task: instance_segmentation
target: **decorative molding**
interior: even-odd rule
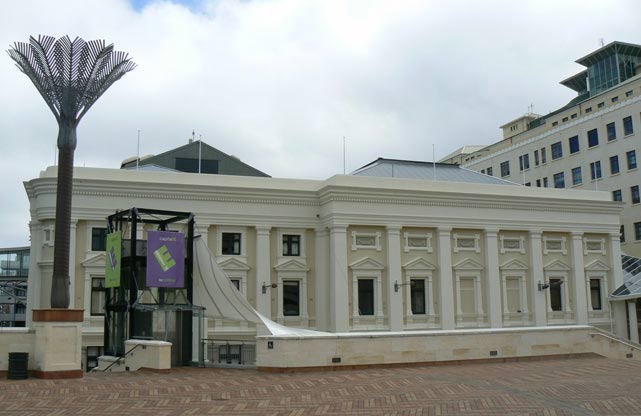
[[[521,254],[525,254],[525,242],[523,236],[513,237],[500,235],[499,240],[500,238],[500,253],[504,254],[507,252],[517,252]]]
[[[367,232],[351,231],[352,240],[352,244],[351,248],[353,252],[354,251],[364,249],[373,249],[377,251],[381,251],[381,232]]]
[[[81,262],[82,266],[87,268],[90,267],[100,267],[104,268],[105,267],[106,255],[104,252],[100,252],[100,253],[93,256],[87,258]]]
[[[480,234],[463,234],[453,233],[452,237],[454,241],[453,246],[453,252],[457,253],[460,251],[472,251],[476,253],[480,253]]]
[[[432,236],[432,232],[420,233],[414,233],[406,232],[403,233],[404,243],[404,252],[407,253],[414,250],[419,251],[425,251],[429,253],[433,253]]]
[[[403,265],[402,268],[407,271],[426,271],[435,270],[436,266],[431,263],[423,258],[418,257],[412,260]]]
[[[239,271],[248,271],[252,268],[244,262],[234,257],[228,257],[218,262],[219,266],[226,271],[230,270]]]
[[[567,256],[567,241],[566,237],[555,237],[543,236],[543,248],[544,254],[555,253],[560,253]]]
[[[479,271],[483,269],[484,267],[483,265],[472,259],[468,258],[465,259],[453,265],[453,268],[458,271],[458,270],[463,271]]]
[[[382,270],[386,267],[376,260],[369,257],[365,257],[349,265],[349,268],[353,270]]]
[[[528,265],[516,259],[512,259],[502,264],[500,267],[501,270],[510,271],[521,270],[528,270]]]
[[[584,251],[584,255],[593,254],[597,254],[606,255],[605,240],[604,238],[583,238]]]
[[[546,265],[545,267],[544,265],[544,271],[564,271],[566,272],[571,270],[571,268],[565,263],[559,260],[554,260]]]
[[[310,270],[304,262],[298,259],[292,258],[293,259],[286,260],[280,263],[274,267],[274,270],[281,272],[307,272]]]
[[[588,271],[593,271],[606,272],[611,270],[609,266],[605,263],[600,260],[594,260],[585,266],[585,270]]]

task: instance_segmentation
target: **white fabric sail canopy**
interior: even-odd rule
[[[331,334],[311,330],[287,327],[274,322],[258,313],[231,281],[219,265],[202,238],[195,238],[194,243],[194,303],[205,308],[205,316],[211,318],[226,319],[243,322],[249,322],[265,326],[271,335],[315,336]]]

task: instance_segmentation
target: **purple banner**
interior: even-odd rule
[[[184,287],[184,252],[185,242],[183,233],[163,231],[149,231],[147,239],[147,266],[146,283],[147,287],[159,287],[180,288]]]

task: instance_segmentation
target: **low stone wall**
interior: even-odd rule
[[[566,355],[597,354],[619,358],[641,358],[638,350],[604,337],[602,331],[590,326],[560,326],[556,327],[533,327],[444,331],[440,330],[393,333],[386,332],[366,333],[331,334],[307,337],[293,336],[257,336],[257,369],[268,371],[281,371],[366,366],[379,366],[418,363],[439,363],[476,360],[511,359]]]
[[[35,335],[35,331],[28,328],[15,328],[0,328],[0,377],[5,377],[8,369],[8,354],[11,352],[25,352],[29,353],[29,361],[28,368],[33,369],[35,360],[34,353]]]

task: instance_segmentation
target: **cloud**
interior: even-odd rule
[[[346,136],[348,171],[380,157],[432,160],[432,143],[439,158],[463,145],[489,143],[499,138],[498,126],[524,113],[532,102],[535,111],[543,114],[562,106],[574,96],[557,82],[582,69],[572,61],[598,47],[598,38],[641,43],[641,30],[632,11],[638,7],[634,1],[482,1],[437,1],[319,0],[193,1],[188,6],[166,1],[135,2],[70,0],[63,2],[39,1],[11,2],[0,18],[0,39],[5,46],[37,33],[103,38],[131,54],[139,66],[110,89],[88,113],[79,126],[76,164],[117,168],[122,160],[135,154],[137,130],[142,129],[141,154],[158,153],[186,143],[193,130],[207,142],[271,175],[281,177],[324,178],[342,171],[342,136]],[[54,159],[56,123],[29,80],[6,58],[0,60],[0,125],[4,152],[0,183],[4,191],[0,246],[27,244],[28,202],[21,182],[37,176]]]

